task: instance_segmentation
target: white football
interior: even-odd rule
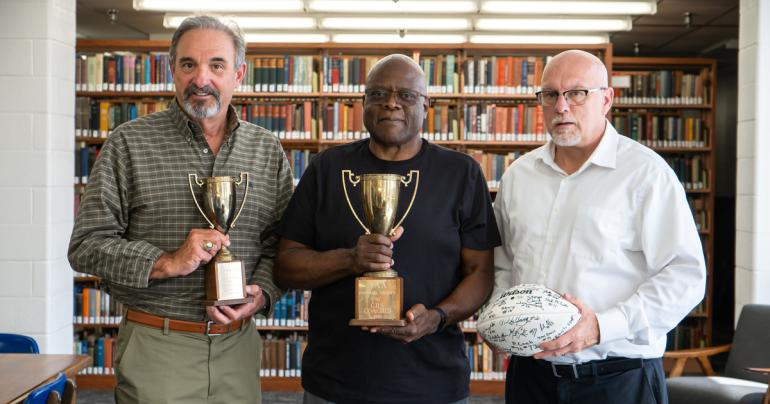
[[[498,299],[487,306],[480,315],[477,322],[477,330],[485,340],[496,348],[520,356],[530,356],[541,351],[539,344],[546,341],[556,339],[574,326],[580,318],[578,308],[565,299],[558,293],[542,285],[532,284],[522,284],[513,287],[504,292]]]

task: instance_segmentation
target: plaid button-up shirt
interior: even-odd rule
[[[274,231],[290,198],[293,189],[290,167],[277,137],[260,127],[238,119],[234,109],[229,106],[227,135],[217,154],[213,155],[200,128],[181,111],[176,102],[171,102],[169,109],[125,123],[114,130],[104,145],[92,171],[81,205],[69,246],[69,260],[75,270],[101,277],[112,297],[129,307],[162,316],[201,322],[206,316],[202,302],[205,298],[204,267],[199,268],[187,276],[149,280],[150,269],[164,252],[173,252],[181,246],[189,232],[195,228],[207,228],[208,224],[195,205],[188,181],[188,173],[199,177],[224,176],[238,177],[241,172],[248,172],[250,182],[247,200],[235,227],[229,231],[231,243],[230,250],[236,259],[243,261],[247,283],[259,285],[274,304],[282,293],[274,284],[272,275],[277,242]],[[236,207],[240,207],[243,196],[243,184],[236,188]],[[201,190],[195,185],[196,196],[200,202]]]

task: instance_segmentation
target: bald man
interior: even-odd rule
[[[282,237],[278,251],[275,281],[283,287],[313,290],[309,305],[309,337],[302,364],[302,384],[306,403],[465,403],[469,394],[469,368],[462,332],[456,323],[471,316],[491,293],[493,285],[492,251],[500,242],[486,181],[477,163],[467,155],[432,144],[420,138],[419,133],[429,104],[424,74],[417,63],[404,55],[390,55],[379,61],[368,74],[364,99],[364,122],[371,138],[328,149],[314,157],[302,178],[283,217],[279,230]],[[341,180],[341,170],[351,170],[356,174],[383,173],[405,175],[411,170],[420,170],[420,182],[411,210],[394,237],[363,233],[348,207]],[[407,324],[403,327],[378,327],[366,329],[348,326],[354,315],[354,279],[365,272],[389,270],[392,265],[403,279],[403,300]],[[400,199],[397,215],[401,217],[409,202],[414,185],[409,186]],[[352,204],[362,216],[358,189],[350,193]]]
[[[526,283],[541,284],[561,292],[580,309],[581,318],[573,328],[559,338],[542,344],[542,351],[531,357],[512,357],[507,374],[505,400],[509,403],[666,403],[667,397],[661,357],[666,347],[666,336],[703,298],[706,274],[700,239],[682,187],[671,167],[655,152],[618,133],[605,117],[611,107],[614,93],[608,84],[607,70],[596,56],[579,50],[569,50],[555,56],[545,67],[541,91],[536,92],[550,137],[550,142],[515,161],[503,176],[494,207],[503,245],[495,250],[495,297],[510,286]]]

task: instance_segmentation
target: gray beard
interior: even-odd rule
[[[212,106],[206,107],[204,103],[195,103],[188,100],[183,101],[183,107],[186,113],[192,117],[198,119],[205,119],[210,118],[217,115],[221,108],[221,104],[218,98],[217,98]]]

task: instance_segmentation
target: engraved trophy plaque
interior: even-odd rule
[[[350,170],[342,170],[343,188],[348,205],[354,217],[367,234],[379,234],[392,237],[395,230],[403,221],[409,212],[414,201],[419,183],[419,170],[411,170],[406,177],[395,174],[366,174],[357,176]],[[407,322],[402,318],[403,300],[403,279],[391,268],[385,271],[366,272],[355,280],[355,318],[348,323],[353,326],[404,326]],[[407,188],[414,178],[414,189],[408,207],[399,221],[395,222],[401,183]],[[360,192],[366,224],[360,219],[349,198],[347,188],[348,180],[355,187],[360,183]]]
[[[233,228],[246,202],[249,184],[248,173],[242,172],[239,178],[224,176],[198,178],[196,174],[188,174],[188,180],[193,198],[198,209],[211,228],[226,234]],[[253,301],[252,297],[246,296],[245,285],[245,275],[243,262],[235,259],[227,247],[223,246],[205,267],[206,298],[203,303],[207,306],[236,305]],[[240,207],[236,214],[236,187],[243,184],[245,189]],[[202,188],[203,204],[199,203],[194,191],[194,184]]]

